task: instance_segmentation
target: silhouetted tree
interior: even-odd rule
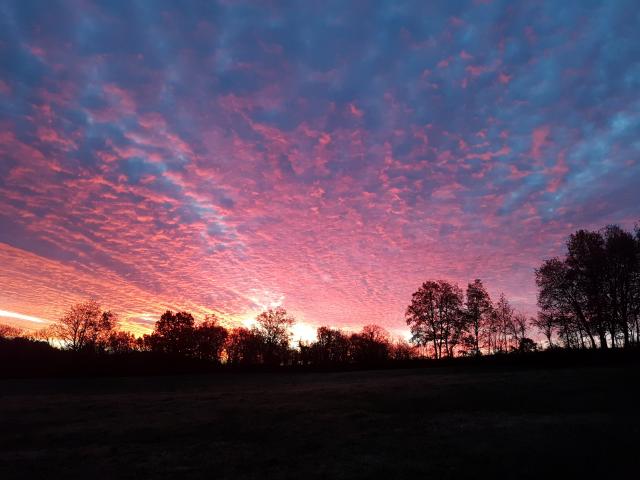
[[[389,359],[390,349],[390,342],[388,332],[382,328],[376,325],[365,325],[360,333],[353,333],[350,337],[350,348],[349,355],[353,362],[360,364],[379,364]]]
[[[317,329],[317,341],[310,346],[311,350],[311,357],[314,362],[320,364],[342,364],[347,362],[349,358],[349,350],[350,344],[348,336],[338,329],[334,329],[324,326]]]
[[[634,277],[631,304],[631,317],[632,329],[635,333],[635,342],[640,344],[640,226],[637,226],[635,232],[636,256],[636,271]]]
[[[567,256],[566,261],[569,277],[575,286],[586,323],[591,332],[595,332],[599,339],[600,347],[604,349],[608,348],[607,337],[608,318],[607,318],[605,282],[606,270],[606,255],[603,236],[598,232],[580,230],[570,236],[567,245]]]
[[[484,287],[480,279],[476,279],[473,283],[468,284],[466,292],[466,305],[465,303],[466,327],[465,329],[468,334],[464,342],[466,347],[472,350],[473,354],[477,356],[481,354],[481,342],[484,335],[484,331],[489,321],[489,317],[492,307],[490,296]]]
[[[271,365],[277,365],[286,361],[291,335],[289,328],[295,323],[294,318],[288,315],[285,309],[280,306],[275,309],[269,309],[259,315],[256,319],[255,333],[262,341],[262,354],[264,363]]]
[[[314,344],[310,342],[300,339],[298,342],[298,348],[292,352],[294,359],[293,363],[300,365],[307,365],[320,363],[316,359],[314,353]]]
[[[532,325],[540,331],[544,335],[546,339],[548,344],[548,348],[553,348],[553,334],[555,329],[556,323],[553,316],[549,313],[539,312],[537,317],[532,320]]]
[[[97,302],[91,300],[86,302],[76,304],[67,311],[64,316],[57,320],[53,327],[53,331],[56,337],[60,339],[68,349],[75,351],[104,349],[107,343],[109,337],[116,327],[116,318],[114,314],[108,311],[102,312],[100,306]]]
[[[218,318],[214,315],[210,315],[200,324],[195,329],[195,356],[200,359],[213,361],[217,363],[221,362],[221,356],[228,334],[227,330],[219,324]]]
[[[106,349],[109,353],[118,354],[128,353],[137,349],[137,345],[136,338],[130,332],[122,331],[115,331],[110,334],[106,343]]]
[[[416,347],[412,345],[408,342],[403,339],[400,339],[395,341],[390,344],[390,350],[389,355],[391,359],[403,361],[410,360],[414,359],[418,357]]]
[[[195,321],[192,315],[187,312],[176,312],[166,311],[156,323],[152,335],[146,339],[150,345],[150,349],[154,351],[175,355],[189,356],[194,354],[195,348]]]
[[[261,353],[262,339],[257,335],[255,331],[243,327],[239,327],[231,330],[228,335],[225,344],[225,351],[227,359],[227,363],[231,365],[253,365],[261,362]]]
[[[463,296],[462,291],[458,286],[445,281],[427,281],[413,294],[411,303],[406,312],[406,320],[411,329],[412,337],[412,342],[420,346],[432,345],[434,358],[443,358],[442,350],[448,356],[453,356],[455,347],[460,341],[465,324],[462,309]]]
[[[608,299],[609,329],[612,345],[615,341],[617,332],[622,332],[624,346],[628,346],[630,342],[630,328],[634,321],[634,305],[637,295],[639,266],[638,246],[633,235],[616,225],[609,225],[604,230],[604,234],[606,262],[606,294]]]
[[[508,352],[512,344],[510,340],[512,336],[513,328],[514,309],[513,308],[502,292],[499,298],[492,310],[491,323],[489,329],[493,338],[493,352]]]
[[[552,258],[544,262],[540,268],[535,271],[536,281],[538,288],[538,303],[541,313],[558,320],[560,337],[564,342],[566,347],[574,347],[583,346],[585,337],[587,338],[591,347],[596,348],[596,343],[585,313],[583,296],[575,282],[568,266],[564,261],[558,258]]]
[[[598,343],[602,349],[622,345],[626,346],[638,338],[638,315],[640,311],[640,235],[636,231],[636,236],[615,225],[609,225],[600,232],[580,230],[568,237],[566,259],[555,258],[545,261],[536,272],[536,282],[539,288],[538,301],[543,318],[553,319],[558,335],[566,347],[585,347],[585,340],[594,349]]]
[[[538,346],[535,341],[534,342],[531,338],[525,337],[521,338],[520,339],[518,345],[517,350],[524,353],[533,352],[538,350]]]
[[[511,317],[510,323],[508,325],[508,333],[510,337],[511,341],[511,348],[515,350],[520,350],[521,341],[527,336],[528,325],[530,320],[524,313],[520,312],[515,312]]]
[[[27,335],[28,338],[34,341],[42,342],[47,344],[52,345],[53,341],[57,338],[56,333],[56,324],[52,324],[32,332]]]
[[[136,339],[136,349],[142,352],[149,352],[154,350],[154,343],[155,337],[151,334],[144,334]]]

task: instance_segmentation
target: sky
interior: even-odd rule
[[[395,1],[383,2],[89,1],[0,0],[0,321],[30,328],[44,326],[75,302],[92,298],[118,313],[123,325],[139,333],[151,328],[164,309],[186,309],[198,317],[215,312],[229,325],[245,324],[264,308],[282,305],[298,319],[297,334],[304,336],[322,324],[353,330],[373,322],[399,334],[406,330],[404,313],[413,293],[425,279],[446,279],[464,286],[479,277],[494,297],[503,291],[516,307],[533,314],[536,309],[534,270],[546,258],[562,253],[566,236],[578,228],[598,228],[613,222],[631,228],[640,218],[640,12],[635,1]]]

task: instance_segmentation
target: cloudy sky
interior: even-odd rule
[[[534,269],[545,258],[561,252],[565,238],[572,230],[618,222],[629,228],[640,219],[640,14],[636,1],[586,1],[295,2],[53,1],[0,1],[0,318],[28,327],[56,317],[73,302],[92,297],[118,312],[126,325],[139,329],[151,325],[165,308],[187,309],[199,316],[216,311],[231,324],[245,321],[267,306],[284,305],[308,329],[323,324],[353,328],[376,322],[395,332],[404,328],[403,314],[412,292],[426,279],[446,278],[462,285],[479,276],[494,296],[503,291],[519,308],[535,313]]]

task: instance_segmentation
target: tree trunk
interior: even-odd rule
[[[624,348],[627,348],[629,345],[629,330],[627,325],[625,324],[623,328],[623,344]]]
[[[623,345],[626,349],[629,345],[629,325],[627,320],[627,316],[626,313],[622,319],[621,324],[621,325],[623,333]]]
[[[606,339],[606,334],[603,330],[599,330],[598,333],[599,334],[600,346],[601,349],[608,349],[608,345]]]
[[[580,326],[585,330],[588,335],[592,348],[596,349],[596,344],[595,339],[587,322],[582,309],[579,303],[573,299],[572,304],[574,310]]]
[[[475,355],[479,357],[479,324],[477,321],[474,325],[475,343],[474,341]]]

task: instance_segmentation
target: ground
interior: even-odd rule
[[[635,471],[635,446],[640,436],[638,367],[613,366],[547,369],[485,368],[433,368],[333,373],[225,373],[193,376],[74,379],[26,379],[0,380],[0,478],[201,478],[404,478],[408,477],[459,478],[476,475],[504,478],[537,478],[552,472],[576,476],[610,477]]]

